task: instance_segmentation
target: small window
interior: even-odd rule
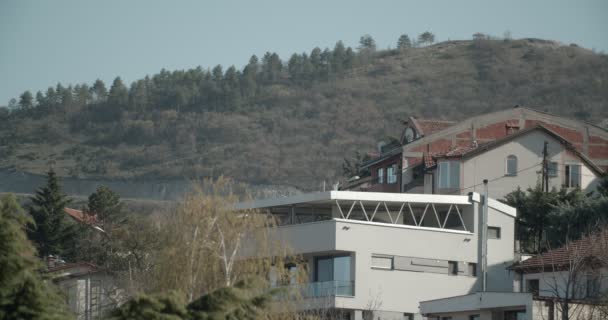
[[[458,275],[458,262],[454,261],[448,261],[448,274],[451,275]]]
[[[480,315],[478,314],[473,314],[475,315],[470,315],[469,318],[469,320],[480,320]]]
[[[588,298],[599,298],[600,294],[600,278],[597,276],[590,276],[587,278],[586,289],[586,293]]]
[[[372,256],[372,268],[379,268],[383,269],[392,270],[393,268],[393,257],[381,256]]]
[[[452,317],[450,316],[445,316],[440,318],[442,319],[440,320],[452,320]]]
[[[530,293],[532,293],[536,295],[539,293],[539,280],[537,279],[531,279],[526,281],[526,291]]]
[[[475,263],[468,263],[468,275],[472,277],[477,277],[477,264]]]
[[[439,188],[448,189],[456,189],[460,188],[460,161],[443,161],[438,163],[439,173]]]
[[[404,313],[403,316],[404,316],[404,320],[413,320],[414,318],[414,314],[412,313]]]
[[[571,188],[580,187],[581,183],[581,166],[579,165],[566,165],[565,168],[565,179],[566,179],[565,183],[566,187]]]
[[[380,168],[378,169],[377,170],[377,183],[379,184],[383,184],[384,182],[384,168]]]
[[[387,168],[387,183],[389,184],[393,184],[397,183],[397,181],[396,166],[394,165]]]
[[[548,165],[547,172],[549,177],[557,177],[558,175],[558,162],[550,162]]]
[[[516,176],[517,174],[518,166],[517,157],[513,155],[509,155],[506,159],[506,170],[505,175],[510,176]]]
[[[499,227],[494,227],[488,226],[487,233],[488,240],[489,239],[500,239],[501,237],[501,228]]]

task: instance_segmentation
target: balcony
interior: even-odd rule
[[[330,297],[341,296],[354,297],[354,281],[343,281],[335,280],[333,281],[312,282],[308,283],[290,285],[285,287],[293,294],[297,294],[303,298],[313,298]]]

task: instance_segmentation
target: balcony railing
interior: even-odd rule
[[[305,298],[313,298],[335,296],[354,296],[354,281],[326,281],[322,282],[313,282],[302,284],[288,285],[287,289],[294,291],[302,297]]]

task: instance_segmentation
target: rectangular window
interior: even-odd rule
[[[380,168],[378,169],[377,170],[377,183],[379,184],[383,184],[384,182],[384,168]]]
[[[448,261],[448,274],[451,275],[458,275],[458,262],[454,261]]]
[[[531,279],[526,281],[526,292],[532,293],[536,295],[539,293],[539,280],[537,279]]]
[[[460,161],[443,161],[438,163],[439,173],[439,188],[450,189],[456,189],[460,188]]]
[[[579,165],[566,165],[565,168],[566,187],[570,188],[579,187],[580,187],[581,183],[581,166]]]
[[[404,313],[403,316],[404,316],[404,320],[414,320],[414,314],[412,313]]]
[[[397,183],[397,174],[396,165],[395,167],[394,165],[387,168],[387,183],[389,184],[393,184]]]
[[[548,165],[547,172],[549,177],[557,177],[558,175],[558,162],[550,162]]]
[[[473,314],[475,315],[470,315],[469,318],[469,320],[480,320],[480,315],[478,314]]]
[[[586,293],[588,298],[598,298],[600,295],[600,278],[597,276],[588,276],[586,286]]]
[[[494,227],[488,226],[487,233],[488,240],[489,239],[500,239],[501,237],[501,228],[499,227]]]
[[[372,268],[379,268],[383,269],[392,270],[393,268],[393,257],[379,256],[372,256]]]
[[[441,320],[452,320],[452,317],[450,316],[444,316],[446,317],[441,317]]]
[[[505,311],[504,314],[504,320],[525,320],[527,319],[526,312],[525,310],[518,310],[514,311]]]
[[[351,281],[351,266],[350,268],[351,256],[340,256],[338,257],[321,257],[316,259],[315,279],[317,282],[336,281]]]
[[[468,263],[468,275],[473,277],[477,277],[477,264],[475,263]]]

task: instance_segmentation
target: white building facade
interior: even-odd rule
[[[256,201],[238,204],[237,209],[257,209],[274,215],[280,223],[273,240],[286,244],[297,254],[303,257],[302,265],[288,267],[308,269],[308,279],[302,283],[290,283],[301,288],[305,296],[301,309],[318,309],[341,310],[345,319],[412,319],[421,317],[418,307],[420,301],[473,293],[481,287],[482,264],[481,217],[483,212],[482,197],[477,193],[456,196],[339,191],[331,191],[276,199]],[[513,279],[507,267],[513,263],[515,209],[489,198],[487,220],[488,225],[487,276],[490,291],[512,291]]]

